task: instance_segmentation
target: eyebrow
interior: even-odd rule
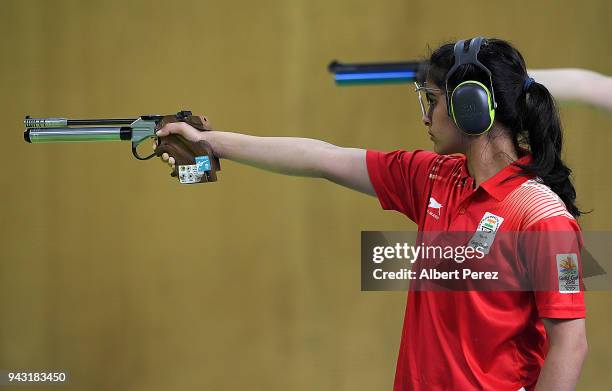
[[[432,94],[439,93],[443,96],[443,90],[438,88],[429,87],[424,84],[419,84],[416,82],[414,83],[416,87],[415,91],[422,91],[426,93],[424,94]]]
[[[425,91],[440,92],[441,90],[441,89],[433,87],[427,86],[428,85],[423,85],[423,86],[425,90]]]

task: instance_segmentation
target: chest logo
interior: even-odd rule
[[[427,212],[429,215],[438,220],[440,219],[441,213],[441,208],[444,206],[432,197],[430,197]]]
[[[484,254],[488,254],[495,238],[496,234],[504,220],[504,218],[493,214],[489,212],[486,212],[479,224],[477,229],[469,243],[469,247],[475,248],[480,247]]]

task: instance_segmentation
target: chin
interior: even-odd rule
[[[442,146],[437,143],[434,142],[433,149],[435,153],[442,155],[448,154],[449,152]]]
[[[458,148],[454,148],[450,146],[446,145],[442,145],[436,142],[434,142],[433,148],[434,152],[440,155],[448,155],[460,153],[458,150]]]

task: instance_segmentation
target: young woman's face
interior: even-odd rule
[[[461,131],[452,121],[447,112],[446,98],[439,86],[436,85],[429,80],[426,84],[428,88],[426,95],[429,109],[426,112],[422,119],[424,124],[428,129],[428,133],[434,144],[434,151],[439,154],[443,154],[464,153],[465,147],[465,138]]]

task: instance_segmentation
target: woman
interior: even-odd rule
[[[501,40],[476,38],[442,46],[433,52],[421,84],[417,86],[425,123],[436,153],[424,151],[386,153],[334,146],[322,141],[300,138],[258,137],[226,132],[200,132],[183,123],[168,124],[157,133],[161,137],[176,133],[193,142],[204,140],[210,143],[216,156],[288,175],[319,177],[378,198],[383,208],[397,210],[417,223],[420,231],[479,231],[489,222],[488,231],[532,233],[559,231],[580,235],[576,219],[581,214],[575,204],[575,190],[569,178],[570,172],[561,159],[562,139],[559,117],[548,89],[528,77],[522,55],[508,43]],[[584,297],[579,285],[567,285],[559,276],[559,289],[495,292],[488,291],[452,292],[415,291],[409,292],[395,380],[395,390],[570,390],[575,388],[586,352]],[[536,243],[532,256],[524,260],[515,254],[508,256],[492,245],[489,257],[513,265],[531,275],[557,275],[559,262],[579,263],[579,240],[558,242],[544,240]],[[165,153],[162,158],[174,166],[174,159]]]

